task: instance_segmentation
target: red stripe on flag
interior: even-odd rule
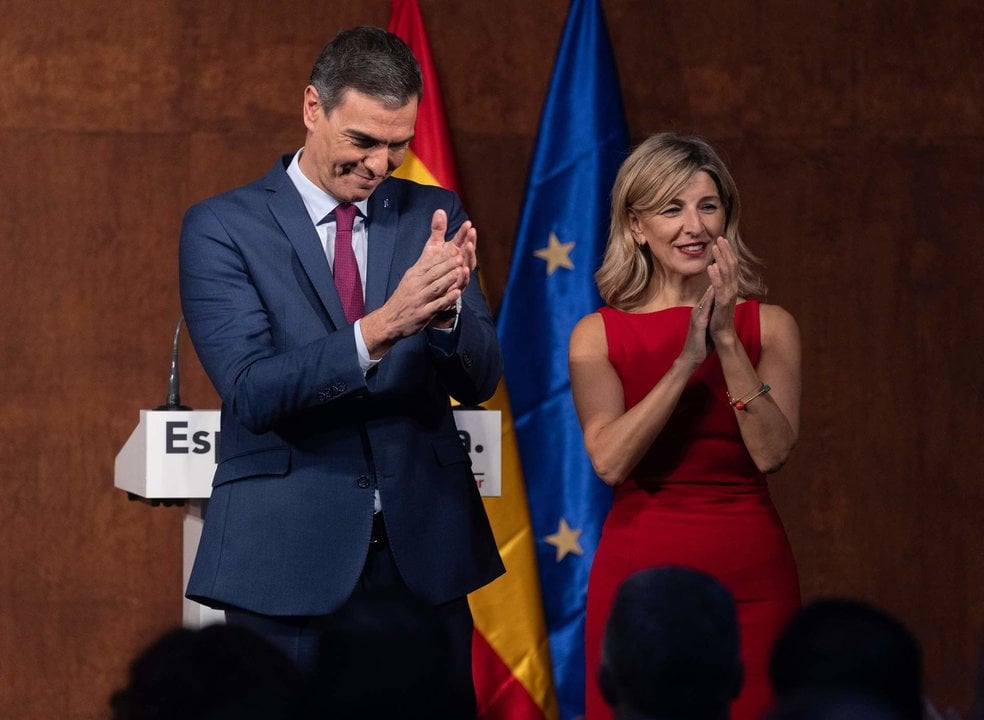
[[[476,696],[478,700],[478,720],[544,720],[544,713],[525,688],[486,640],[482,634],[476,631],[473,635],[473,647],[472,654]]]
[[[415,130],[416,134],[411,143],[411,148],[443,188],[460,192],[458,181],[449,141],[450,135],[443,109],[444,105],[421,14],[416,0],[393,0],[389,31],[401,38],[411,48],[421,67],[423,78],[423,97],[418,109]]]

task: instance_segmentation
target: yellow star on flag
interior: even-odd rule
[[[548,246],[534,251],[535,256],[544,260],[547,262],[547,276],[552,275],[559,266],[570,270],[574,269],[574,265],[569,256],[570,252],[576,246],[574,242],[561,243],[555,233],[551,232],[548,239]]]
[[[555,560],[559,563],[567,554],[572,553],[579,555],[583,555],[583,550],[578,541],[580,535],[582,531],[579,529],[572,529],[568,524],[565,518],[561,518],[557,533],[546,536],[546,542],[556,547],[557,551]]]

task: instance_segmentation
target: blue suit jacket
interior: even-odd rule
[[[491,317],[476,279],[467,286],[456,331],[456,349],[450,356],[429,342],[429,330],[399,341],[365,377],[358,363],[353,328],[345,319],[323,248],[300,197],[285,171],[291,156],[284,156],[264,179],[194,205],[185,216],[180,245],[180,282],[183,313],[198,356],[222,399],[220,454],[198,553],[187,591],[188,597],[212,605],[230,605],[270,615],[322,614],[334,610],[349,597],[361,572],[369,546],[374,488],[378,486],[393,554],[407,586],[435,604],[461,596],[496,578],[504,570],[450,409],[449,394],[464,404],[477,404],[492,396],[501,373],[501,358]],[[390,177],[371,195],[368,212],[368,261],[365,300],[366,313],[381,306],[422,251],[435,208],[447,210],[450,236],[466,218],[455,193]]]

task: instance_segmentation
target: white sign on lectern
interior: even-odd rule
[[[216,466],[216,447],[219,440],[220,412],[216,410],[196,411],[173,411],[141,410],[139,423],[115,459],[115,486],[142,498],[161,500],[204,500],[210,497],[212,480]]]
[[[193,411],[141,410],[139,424],[115,459],[115,486],[142,498],[158,500],[204,500],[209,498],[217,459],[217,448],[220,441],[220,412],[216,410]],[[496,410],[468,410],[454,409],[454,418],[462,441],[471,458],[473,471],[481,494],[487,497],[501,496],[501,412]]]

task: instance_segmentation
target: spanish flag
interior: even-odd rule
[[[509,403],[503,383],[487,406],[502,411],[502,497],[485,498],[485,505],[507,573],[469,598],[475,623],[473,669],[480,720],[556,720],[558,712],[551,671],[550,656],[538,579],[535,551],[523,475],[517,449]],[[423,73],[423,96],[418,111],[414,137],[405,160],[395,175],[412,181],[444,187],[460,193],[440,91],[417,0],[393,0],[389,30],[406,42],[417,58]]]

